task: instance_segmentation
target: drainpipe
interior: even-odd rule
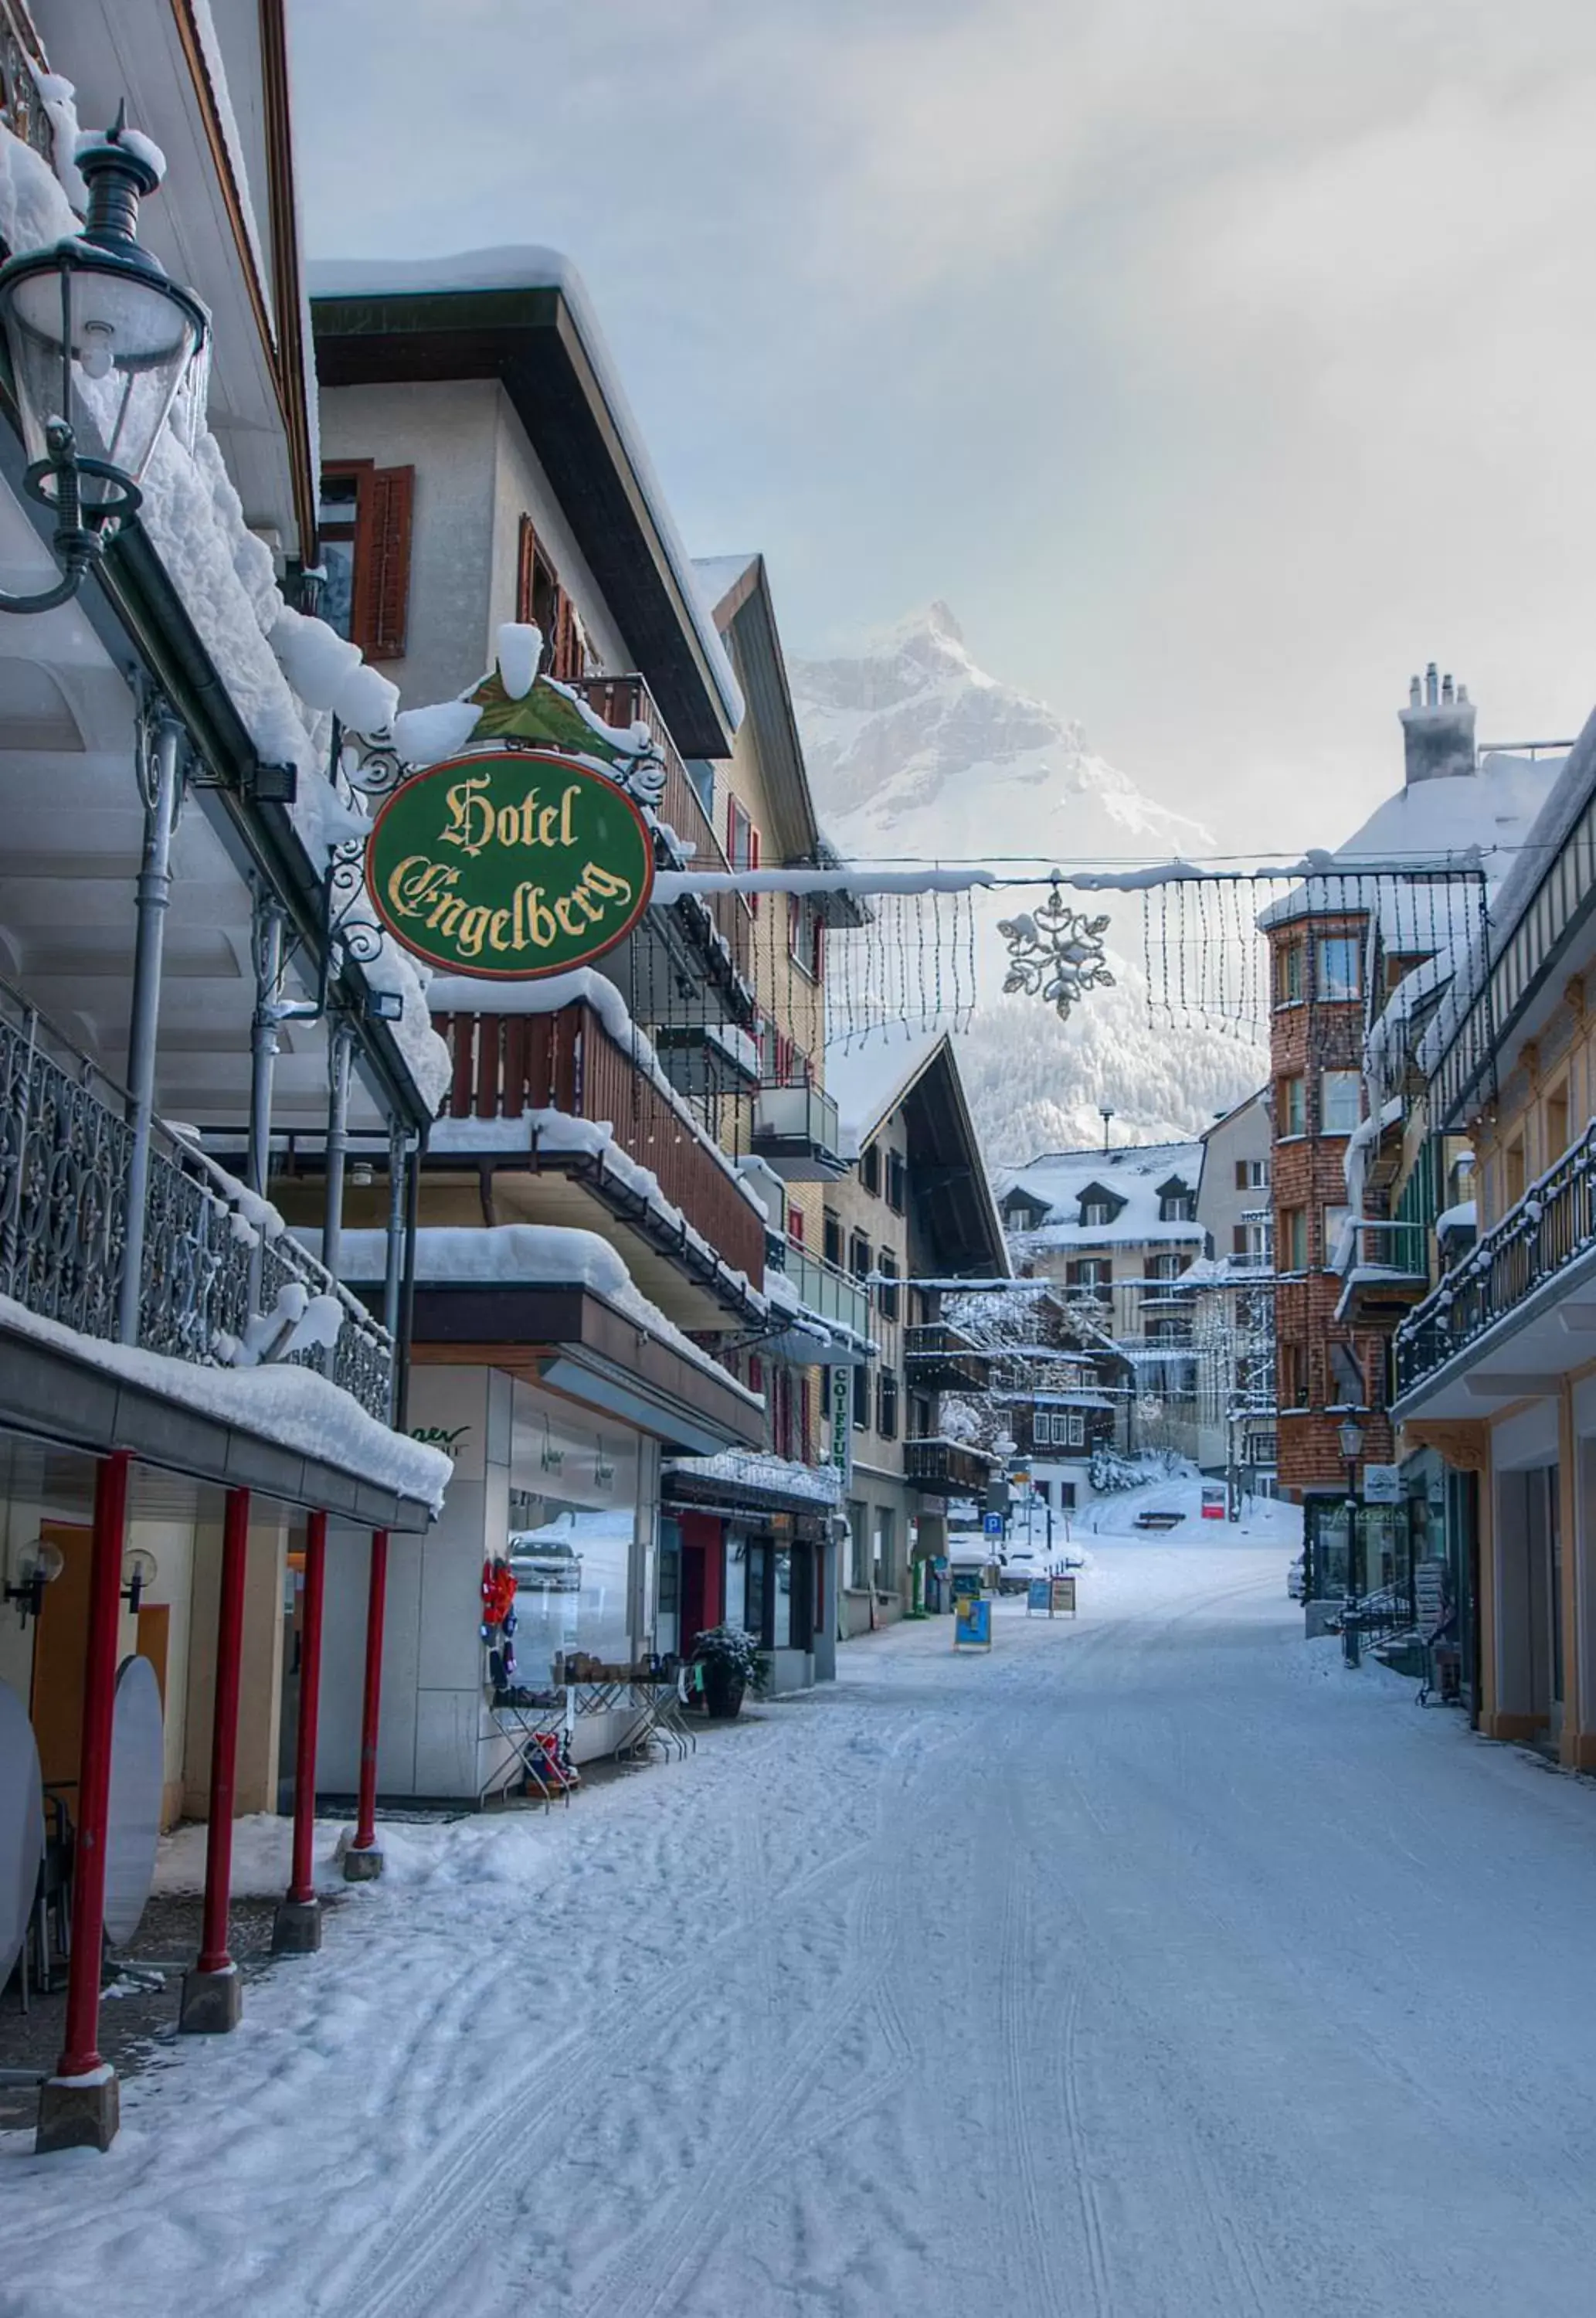
[[[184,726],[174,712],[163,706],[158,717],[153,750],[152,778],[146,789],[142,858],[136,891],[136,940],[132,983],[128,1072],[128,1116],[131,1135],[127,1182],[127,1220],[118,1308],[118,1341],[134,1346],[139,1339],[146,1223],[154,1113],[156,1057],[165,927],[171,890],[171,840],[176,815],[177,754]]]
[[[321,1262],[336,1284],[340,1271],[345,1164],[348,1137],[347,1124],[354,1038],[352,1028],[345,1018],[338,1017],[332,1021],[327,1053],[328,1091],[324,1214]],[[334,1372],[336,1347],[328,1347],[322,1354],[323,1371],[330,1377]]]
[[[250,1128],[247,1180],[249,1189],[263,1199],[267,1192],[273,1065],[279,1049],[277,1004],[282,975],[285,912],[265,889],[257,891],[255,911],[255,955],[256,1001],[251,1032]]]

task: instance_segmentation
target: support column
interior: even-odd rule
[[[408,1137],[400,1122],[390,1119],[389,1143],[389,1199],[385,1255],[383,1323],[393,1348],[390,1402],[390,1422],[397,1424],[401,1379],[399,1352],[406,1249]]]
[[[185,2033],[223,2033],[236,2026],[241,2015],[241,1991],[237,1967],[229,1951],[229,1914],[237,1747],[244,1619],[246,1560],[250,1506],[249,1491],[235,1488],[226,1498],[218,1626],[205,1886],[201,1953],[196,1966],[184,1977],[178,2026]]]
[[[327,1058],[328,1091],[322,1262],[336,1281],[339,1274],[345,1166],[348,1137],[347,1125],[354,1033],[346,1020],[337,1019],[331,1025]]]
[[[383,1855],[377,1840],[374,1822],[381,1702],[381,1671],[389,1532],[381,1529],[372,1533],[357,1824],[354,1845],[345,1853],[344,1872],[346,1882],[373,1881],[382,1873]]]
[[[99,1464],[95,1486],[71,1929],[71,1950],[64,2047],[54,2075],[41,2089],[36,2143],[40,2154],[78,2146],[106,2151],[119,2128],[119,2080],[97,2051],[112,1736],[130,1455],[118,1451]]]
[[[275,1915],[273,1945],[277,1953],[312,1953],[321,1945],[321,1911],[314,1883],[315,1787],[327,1516],[322,1510],[310,1513],[307,1532],[295,1772],[293,1849],[290,1887]]]
[[[130,1346],[138,1343],[154,1113],[156,1058],[165,928],[171,890],[171,841],[176,817],[178,750],[184,727],[169,708],[159,716],[148,777],[141,752],[139,776],[146,779],[143,849],[136,894],[136,939],[131,993],[128,1072],[129,1119],[131,1133],[127,1181],[127,1220],[118,1303],[118,1341]]]
[[[249,1190],[264,1199],[268,1189],[270,1130],[274,1062],[279,1050],[279,1017],[285,915],[281,904],[264,888],[257,893],[255,906],[254,941],[256,1000],[252,1025],[250,1120],[247,1179]]]

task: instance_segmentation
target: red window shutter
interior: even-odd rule
[[[795,1208],[789,1208],[787,1227],[789,1239],[794,1244],[802,1246],[805,1237],[805,1217],[802,1210]]]
[[[515,618],[520,624],[530,624],[533,619],[533,588],[536,545],[535,530],[529,516],[522,514],[519,525]]]
[[[370,607],[370,633],[364,644],[366,659],[375,661],[403,657],[406,641],[415,469],[409,466],[372,472],[372,581],[367,598]]]
[[[561,588],[557,590],[551,669],[552,675],[560,681],[572,681],[581,675],[578,632],[574,605],[567,593]]]
[[[763,1389],[763,1361],[758,1354],[750,1354],[749,1361],[749,1386],[750,1390],[760,1393]]]
[[[800,1433],[799,1456],[807,1462],[811,1453],[811,1386],[807,1375],[800,1380]]]
[[[758,830],[749,824],[748,842],[749,853],[749,866],[751,870],[758,870],[760,861],[760,841]],[[760,896],[756,893],[750,896],[750,910],[753,916],[758,916]]]

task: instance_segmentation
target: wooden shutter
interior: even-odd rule
[[[367,596],[370,627],[364,644],[365,658],[372,661],[399,659],[405,654],[415,471],[413,466],[372,471],[371,481],[372,508],[371,531],[372,575]]]
[[[551,672],[559,681],[573,681],[582,675],[578,626],[573,603],[562,588],[557,590],[551,667]]]
[[[1249,1189],[1248,1177],[1248,1163],[1244,1160],[1237,1160],[1234,1163],[1235,1189],[1240,1190]]]
[[[1238,1255],[1245,1255],[1249,1251],[1248,1227],[1243,1224],[1236,1224],[1233,1228],[1233,1252]]]
[[[518,624],[531,624],[533,619],[533,600],[534,570],[537,548],[535,530],[530,516],[524,514],[520,517],[518,535],[515,618]]]

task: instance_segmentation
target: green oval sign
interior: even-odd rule
[[[525,979],[572,969],[604,953],[625,937],[648,904],[653,880],[652,840],[637,806],[612,780],[572,760],[542,751],[517,750],[448,759],[406,781],[381,807],[366,843],[366,883],[383,923],[403,946],[437,967],[487,978]]]

